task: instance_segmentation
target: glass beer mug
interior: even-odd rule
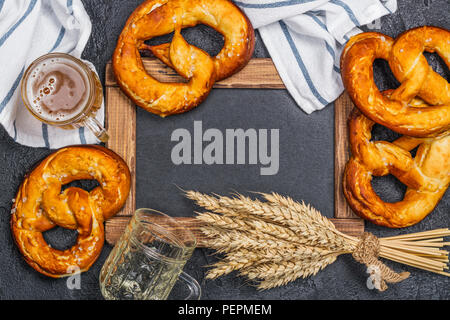
[[[122,236],[107,259],[100,273],[100,284],[102,295],[109,300],[163,300],[167,299],[177,281],[184,282],[190,293],[186,299],[193,300],[200,298],[201,290],[197,281],[183,271],[184,266],[191,256],[196,246],[196,240],[193,234],[174,219],[160,212],[149,209],[138,209]]]
[[[102,142],[107,142],[109,138],[107,131],[95,117],[97,112],[101,107],[103,99],[103,89],[97,74],[84,62],[70,55],[63,53],[50,53],[39,58],[32,63],[25,72],[21,84],[21,93],[24,104],[33,116],[45,124],[69,130],[86,127]]]

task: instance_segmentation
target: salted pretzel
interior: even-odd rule
[[[450,84],[438,74],[432,70],[423,54],[424,51],[437,53],[450,69],[450,31],[435,27],[421,27],[404,32],[395,40],[385,35],[373,32],[363,33],[351,38],[344,49],[341,60],[341,69],[344,85],[356,106],[370,119],[391,129],[401,134],[417,137],[433,137],[447,135],[450,129]],[[401,84],[390,97],[383,95],[376,86],[373,76],[373,61],[378,58],[387,60],[394,75]],[[426,102],[419,105],[412,105],[411,101],[417,96]]]
[[[254,31],[248,19],[242,11],[229,0],[146,0],[130,16],[119,38],[117,46],[113,56],[113,67],[116,78],[123,91],[139,106],[151,112],[164,117],[169,115],[186,112],[197,106],[206,98],[215,82],[231,76],[245,66],[252,56],[254,45]],[[192,27],[198,24],[204,24],[210,26],[224,36],[224,46],[216,57],[211,57],[204,51],[187,43],[180,34],[181,28]],[[139,50],[150,50],[153,54],[189,81],[186,83],[163,83],[158,81],[146,72],[142,62]],[[172,43],[155,46],[148,46],[143,42],[162,35],[174,32]]]
[[[404,136],[391,143],[386,141],[371,141],[371,131],[374,123],[355,108],[349,120],[350,143],[352,156],[345,169],[343,186],[345,195],[351,208],[360,216],[376,224],[393,228],[399,228],[413,225],[425,218],[435,207],[446,191],[450,183],[450,136],[438,138],[415,138]],[[375,192],[371,184],[372,176],[383,176],[392,174],[408,187],[403,200],[395,203],[385,203]],[[418,147],[416,157],[412,157],[410,151]]]
[[[67,276],[76,271],[84,272],[88,270],[98,257],[104,244],[104,229],[103,222],[117,213],[125,203],[130,189],[130,172],[125,162],[117,155],[108,149],[98,146],[77,146],[64,148],[50,155],[37,166],[24,180],[20,187],[14,202],[10,224],[14,240],[27,263],[39,272],[45,275],[56,278]],[[78,231],[77,243],[69,249],[62,251],[53,248],[44,240],[43,233],[57,226]],[[79,188],[70,187],[61,192],[62,186],[77,180],[97,180],[100,185],[89,192]]]

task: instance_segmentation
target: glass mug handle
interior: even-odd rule
[[[87,128],[96,136],[98,140],[104,143],[105,143],[109,140],[109,136],[106,130],[95,117],[88,117],[82,121],[81,125],[85,126]]]
[[[184,282],[190,291],[190,294],[183,300],[199,300],[201,296],[201,288],[198,282],[192,277],[186,273],[182,272],[179,277],[180,280]]]

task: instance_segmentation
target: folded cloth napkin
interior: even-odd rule
[[[340,76],[339,61],[343,47],[350,37],[361,32],[358,26],[366,25],[383,16],[396,11],[397,7],[396,0],[282,0],[237,0],[233,1],[244,10],[253,24],[254,28],[258,29],[263,40],[286,87],[299,106],[308,114],[321,109],[334,101],[343,91],[343,84]]]
[[[83,128],[75,130],[65,130],[46,125],[34,118],[22,103],[20,89],[20,81],[26,69],[36,58],[51,52],[59,52],[68,53],[80,59],[91,33],[91,21],[80,0],[0,0],[0,56],[3,61],[0,66],[0,122],[14,140],[21,144],[34,147],[58,148],[69,145],[76,144],[97,143],[95,136]],[[104,122],[104,107],[102,106],[97,115],[97,119],[102,123]],[[90,68],[95,68],[89,63]]]

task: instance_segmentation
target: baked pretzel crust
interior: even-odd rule
[[[75,146],[61,149],[49,156],[27,175],[20,187],[14,202],[10,223],[14,240],[27,263],[37,271],[47,276],[57,278],[71,275],[76,268],[83,272],[88,270],[98,257],[104,244],[104,229],[103,222],[116,214],[126,202],[130,188],[130,172],[125,162],[117,155],[108,149],[98,146]],[[46,242],[42,233],[57,226],[78,231],[77,243],[69,249],[62,251],[51,248]],[[101,184],[90,192],[74,187],[68,188],[61,192],[62,186],[77,180],[96,180]]]
[[[375,123],[363,115],[359,110],[355,109],[351,115],[349,122],[350,143],[352,156],[345,169],[343,185],[344,193],[350,206],[357,215],[378,225],[394,228],[400,228],[413,225],[421,221],[434,209],[445,193],[450,183],[450,136],[439,138],[415,138],[404,136],[391,143],[386,141],[371,141],[371,133],[372,127]],[[373,176],[383,176],[392,174],[408,187],[403,200],[395,203],[384,202],[374,191],[371,182]],[[416,157],[412,157],[410,151],[418,147]]]
[[[245,66],[252,56],[254,48],[254,31],[249,20],[241,10],[229,0],[146,0],[130,16],[118,40],[117,46],[113,56],[113,67],[118,83],[127,96],[139,106],[163,117],[174,114],[186,112],[197,106],[207,97],[215,82],[231,76]],[[216,57],[210,57],[206,52],[187,43],[180,34],[180,30],[187,27],[192,27],[201,23],[211,27],[223,35],[225,40],[224,47]],[[188,83],[161,83],[148,74],[144,68],[140,55],[139,50],[150,50],[157,57],[187,79]],[[148,46],[143,42],[158,36],[167,34],[175,31],[172,43],[155,46]]]
[[[341,69],[344,85],[354,103],[368,118],[401,134],[416,137],[433,137],[446,135],[450,129],[450,87],[447,81],[438,74],[432,70],[423,54],[423,51],[436,52],[450,68],[450,32],[441,28],[431,27],[422,27],[406,31],[395,40],[385,35],[374,32],[363,33],[351,38],[344,49],[341,59]],[[389,97],[382,94],[376,86],[373,76],[373,61],[378,58],[387,60],[396,78],[402,84]],[[417,96],[426,102],[416,106],[410,102]]]

